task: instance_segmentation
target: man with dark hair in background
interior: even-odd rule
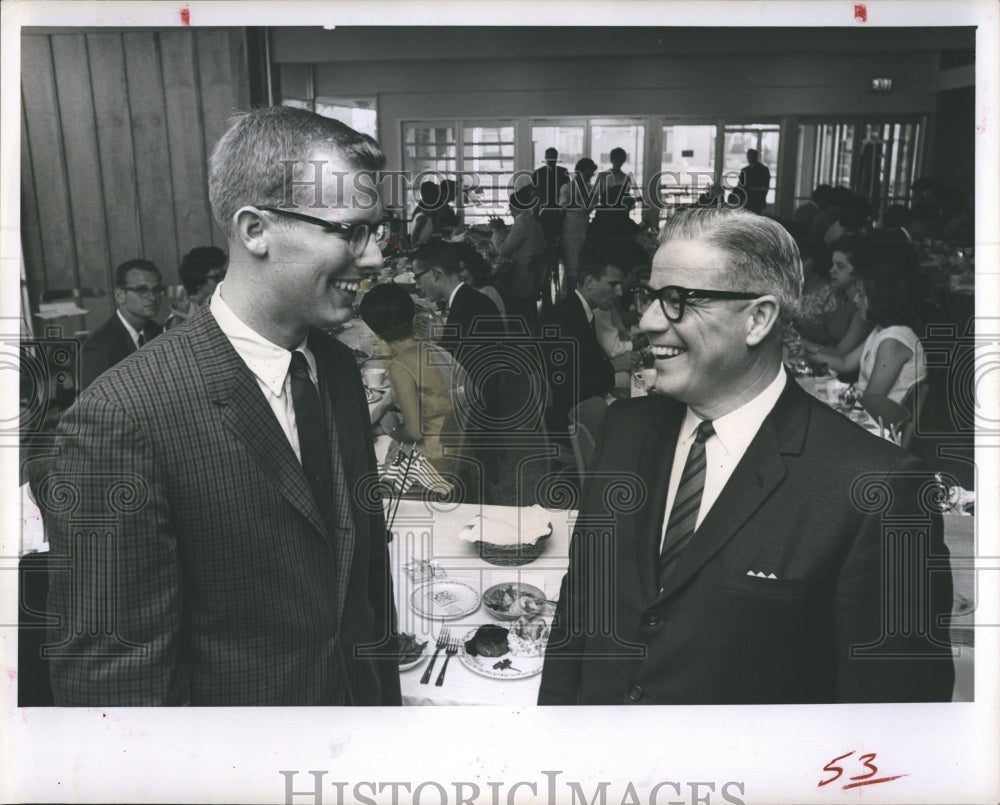
[[[81,349],[81,390],[87,388],[96,378],[162,332],[162,327],[155,321],[165,290],[161,283],[161,274],[153,262],[143,259],[133,259],[120,264],[114,272],[114,297],[116,305],[116,312],[85,340]]]
[[[332,119],[287,106],[239,114],[217,144],[210,160],[209,193],[215,219],[228,237],[230,267],[209,304],[95,382],[61,419],[59,453],[36,485],[53,556],[64,556],[73,569],[51,573],[48,609],[57,618],[50,669],[56,705],[110,706],[221,705],[399,705],[400,691],[394,639],[395,615],[383,513],[364,488],[376,471],[367,404],[354,356],[325,331],[349,319],[363,271],[381,268],[379,241],[383,209],[367,175],[384,167],[385,156],[373,140]],[[78,520],[113,517],[112,537],[95,528],[78,535]],[[72,506],[62,506],[64,488],[73,487]]]

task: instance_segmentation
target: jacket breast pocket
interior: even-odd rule
[[[725,590],[747,596],[780,601],[810,601],[822,597],[825,587],[820,579],[772,579],[748,575],[742,576],[728,576],[723,579],[722,585]]]

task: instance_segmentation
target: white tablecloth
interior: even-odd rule
[[[507,626],[511,623],[494,618],[481,604],[477,611],[458,619],[447,621],[432,620],[417,614],[410,605],[411,592],[423,582],[412,582],[406,568],[408,563],[422,560],[434,563],[446,572],[448,579],[465,582],[480,594],[494,584],[520,581],[538,587],[550,598],[555,599],[568,562],[569,531],[576,516],[576,511],[550,511],[553,532],[541,557],[528,564],[518,567],[499,567],[483,561],[473,545],[458,538],[460,529],[477,515],[512,511],[506,507],[465,504],[438,507],[421,501],[404,500],[400,503],[393,525],[394,540],[389,546],[399,619],[399,631],[417,634],[420,641],[429,641],[424,661],[411,670],[401,672],[403,703],[410,705],[461,705],[484,704],[516,706],[536,704],[540,675],[519,679],[493,679],[482,676],[463,666],[458,655],[450,661],[443,686],[433,684],[444,660],[444,653],[437,660],[429,684],[421,684],[420,679],[433,653],[434,644],[442,627],[447,627],[453,636],[461,637],[479,625],[494,623]],[[552,607],[547,607],[542,617],[550,623]]]

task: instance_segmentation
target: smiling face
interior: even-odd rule
[[[648,337],[655,360],[656,391],[688,405],[701,416],[712,419],[738,407],[755,384],[750,381],[759,357],[749,348],[748,337],[752,324],[751,302],[691,298],[686,302],[680,322],[669,322],[658,302],[651,303],[642,316],[639,327]],[[722,251],[701,241],[677,239],[665,242],[654,256],[649,284],[654,290],[669,285],[706,290],[733,290],[727,282],[727,257]]]
[[[362,254],[353,254],[347,234],[326,231],[320,226],[264,213],[270,224],[268,276],[266,280],[271,317],[281,321],[289,329],[305,333],[308,327],[329,328],[343,323],[353,317],[353,307],[363,271],[376,271],[383,266],[378,240],[371,236]],[[316,149],[309,158],[323,164],[325,206],[315,208],[301,204],[298,211],[319,218],[345,224],[368,223],[373,231],[384,215],[381,201],[353,187],[356,172],[333,149]],[[331,174],[345,175],[342,182],[332,178]]]

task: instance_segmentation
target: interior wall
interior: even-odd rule
[[[156,262],[167,284],[178,284],[179,257],[196,245],[225,245],[225,238],[211,220],[207,194],[207,156],[233,111],[249,104],[249,86],[243,29],[220,29],[48,32],[27,30],[22,37],[22,100],[21,223],[24,259],[31,304],[76,294],[89,315],[65,324],[70,331],[95,328],[112,312],[113,267],[139,256]]]

